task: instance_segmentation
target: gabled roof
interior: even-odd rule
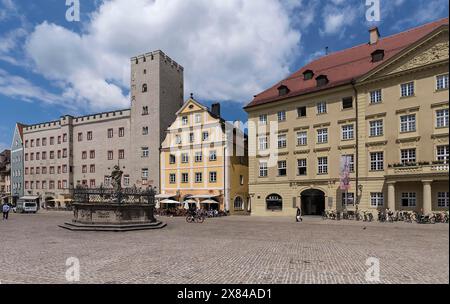
[[[342,85],[349,84],[355,79],[364,75],[381,65],[401,52],[442,26],[448,25],[448,17],[440,20],[420,26],[379,40],[378,42],[372,45],[367,43],[337,52],[336,52],[313,61],[285,79],[259,94],[245,108],[261,105],[279,100],[283,100],[287,98],[324,90]],[[329,84],[317,88],[316,76],[309,80],[303,80],[303,73],[308,70],[313,71],[315,75],[326,75],[329,80]],[[384,60],[377,62],[372,62],[371,55],[374,51],[382,49],[385,53]],[[280,97],[277,88],[283,85],[289,87],[290,93]]]

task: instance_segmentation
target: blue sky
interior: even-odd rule
[[[332,52],[368,42],[368,27],[375,25],[379,26],[381,35],[385,36],[447,16],[449,7],[447,0],[381,0],[381,22],[371,23],[366,20],[366,0],[128,0],[80,0],[80,22],[66,21],[66,0],[0,0],[0,150],[10,146],[15,122],[32,123],[56,119],[63,114],[77,115],[129,107],[129,57],[160,48],[185,68],[185,98],[192,91],[196,98],[207,105],[220,100],[224,118],[228,120],[246,120],[246,115],[242,108],[256,94],[287,76],[311,60],[324,55],[325,46]]]

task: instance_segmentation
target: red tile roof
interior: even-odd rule
[[[364,75],[421,39],[443,25],[448,25],[448,17],[440,20],[420,26],[379,40],[375,45],[364,44],[330,54],[313,61],[282,81],[256,96],[245,108],[247,108],[313,92],[351,83],[352,80]],[[371,53],[379,49],[384,50],[385,55],[383,60],[375,63],[371,61]],[[328,85],[317,88],[315,78],[320,75],[326,75],[329,81]],[[306,70],[311,70],[315,73],[313,79],[304,81],[303,74]],[[279,96],[278,88],[282,85],[289,87],[289,93],[283,96]]]

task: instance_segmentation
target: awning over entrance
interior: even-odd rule
[[[24,196],[19,199],[23,200],[35,200],[39,199],[39,196]]]
[[[208,199],[213,198],[219,196],[217,195],[195,195],[188,197],[191,199],[197,198],[202,199]]]
[[[161,199],[168,199],[176,196],[176,194],[159,194],[154,196],[156,197],[154,198]]]

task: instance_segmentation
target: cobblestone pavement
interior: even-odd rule
[[[35,215],[10,214],[10,220],[0,222],[0,283],[65,283],[66,259],[70,257],[78,257],[81,267],[81,283],[276,283],[365,283],[366,261],[370,256],[380,259],[381,283],[449,283],[449,226],[445,224],[427,225],[396,223],[333,222],[315,218],[308,218],[302,223],[297,223],[291,218],[230,217],[206,220],[204,224],[187,224],[183,218],[162,218],[169,225],[162,230],[119,233],[107,232],[72,232],[56,227],[71,218],[71,212],[41,212]]]

